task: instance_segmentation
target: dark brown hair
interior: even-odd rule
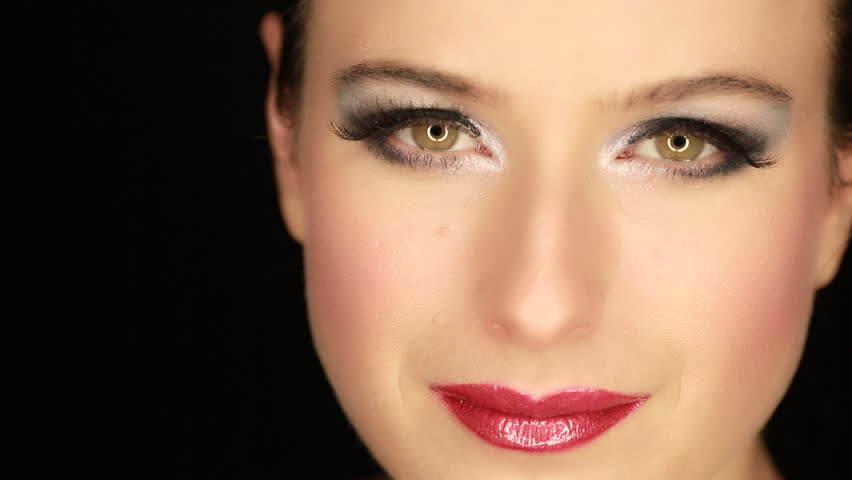
[[[828,41],[831,55],[834,63],[828,91],[829,112],[832,129],[831,136],[834,146],[842,148],[852,148],[852,0],[836,0],[830,8],[830,29]],[[291,115],[298,115],[303,72],[305,63],[305,31],[310,13],[310,0],[295,0],[284,3],[282,10],[286,38],[283,44],[278,82],[279,86],[279,107],[282,111]]]
[[[852,148],[852,0],[840,0],[832,8],[832,21],[833,29],[831,41],[832,54],[834,61],[833,75],[830,81],[829,102],[834,144],[840,147]]]
[[[280,67],[278,74],[278,106],[281,111],[290,115],[297,115],[299,106],[305,61],[304,53],[305,49],[307,20],[310,15],[310,2],[305,0],[286,1],[281,11],[284,28],[284,38],[281,52]]]

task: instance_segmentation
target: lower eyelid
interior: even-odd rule
[[[650,179],[659,177],[668,178],[677,178],[685,180],[700,180],[732,173],[745,167],[747,163],[733,159],[726,158],[719,161],[684,164],[679,165],[674,162],[661,160],[653,161],[634,161],[612,162],[608,167],[615,171],[631,178],[646,178]]]
[[[389,163],[402,165],[410,168],[427,170],[434,168],[438,165],[445,171],[457,171],[462,169],[467,161],[469,154],[462,152],[456,152],[452,155],[433,155],[424,150],[402,150],[396,145],[387,141],[381,141],[371,144],[371,150],[377,155]]]
[[[735,131],[728,127],[716,127],[705,125],[693,125],[701,121],[673,119],[660,119],[652,128],[645,124],[641,127],[644,132],[641,139],[632,141],[630,147],[634,149],[643,142],[648,142],[651,151],[636,152],[643,156],[633,161],[613,162],[612,167],[634,176],[661,177],[680,177],[686,179],[708,178],[733,172],[752,163],[751,156],[759,157],[761,149],[755,147],[762,144],[758,135],[753,141],[748,134]],[[501,162],[494,158],[480,157],[494,157],[493,150],[499,158],[500,144],[483,138],[492,138],[484,131],[480,134],[474,134],[466,127],[450,120],[434,120],[411,117],[394,130],[386,128],[366,138],[371,150],[387,162],[404,165],[418,169],[436,169],[440,166],[445,170],[465,170],[469,167],[476,170],[500,168]],[[723,147],[718,147],[719,143],[708,140],[704,150],[691,163],[665,159],[658,153],[647,135],[653,131],[660,132],[685,129],[703,137],[707,133],[712,139],[716,132],[715,128],[719,128]],[[425,150],[417,146],[412,133],[412,125],[432,124],[451,125],[460,129],[459,141],[447,150]],[[614,159],[614,155],[609,157],[609,163]],[[708,152],[708,147],[714,149]]]
[[[622,149],[620,155],[606,155],[608,168],[635,178],[650,178],[654,177],[673,178],[679,178],[685,181],[690,180],[697,180],[729,174],[741,169],[751,164],[749,157],[733,149],[720,147],[707,141],[705,148],[695,160],[689,162],[664,159],[653,144],[653,137],[635,141],[626,149]],[[641,146],[645,142],[643,150],[638,152],[636,146]],[[707,146],[713,149],[708,153]]]
[[[464,171],[489,172],[494,173],[501,171],[501,164],[494,159],[492,154],[481,142],[476,150],[452,150],[443,152],[414,149],[407,145],[400,145],[398,141],[392,141],[391,136],[383,138],[374,138],[369,140],[369,149],[382,160],[386,162],[420,170],[442,170],[446,173],[454,173]],[[483,146],[481,152],[479,146]]]

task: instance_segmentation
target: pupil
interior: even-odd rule
[[[683,136],[681,135],[677,135],[679,136],[675,136],[672,140],[672,145],[677,149],[681,149],[685,147],[687,143],[687,139]]]
[[[442,137],[444,132],[444,127],[439,125],[433,125],[429,127],[428,131],[431,137],[433,137],[432,140],[436,140],[436,141]]]

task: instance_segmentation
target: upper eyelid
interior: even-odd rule
[[[679,122],[691,122],[691,126],[702,125],[703,129],[687,129],[696,134],[711,132],[710,143],[734,156],[723,162],[726,167],[715,166],[712,170],[727,172],[738,169],[747,164],[758,168],[775,165],[774,156],[767,154],[768,133],[735,124],[727,125],[722,122],[681,114],[675,114],[643,120],[619,131],[616,137],[612,138],[600,155],[614,158],[616,152],[644,138],[651,138],[653,132],[659,132]],[[478,120],[459,109],[440,107],[414,107],[388,108],[380,106],[376,109],[352,111],[345,118],[343,128],[335,131],[341,138],[351,140],[366,140],[373,152],[377,152],[394,162],[432,165],[432,159],[461,158],[456,155],[444,155],[440,152],[413,154],[421,156],[416,161],[387,153],[389,148],[388,140],[390,136],[404,128],[431,120],[443,123],[453,123],[470,130],[465,124],[482,125]],[[501,143],[489,126],[483,126],[481,132],[483,137],[482,144],[491,150],[490,158],[505,159]],[[665,174],[700,177],[713,176],[718,174],[699,169],[678,166],[668,168]],[[722,134],[731,133],[721,144],[714,141],[713,129]],[[379,126],[370,123],[370,117],[379,118],[383,117],[388,121],[387,125]],[[632,143],[623,143],[632,136]],[[353,131],[357,137],[347,134]],[[428,157],[428,162],[421,159]],[[397,115],[396,119],[388,118]]]
[[[650,139],[669,129],[678,129],[679,127],[687,133],[703,136],[708,143],[736,159],[733,163],[743,163],[758,168],[774,166],[777,162],[774,155],[770,154],[771,141],[768,135],[740,125],[734,126],[710,120],[685,116],[671,116],[651,119],[632,127],[633,132],[618,149],[638,144],[640,141]]]
[[[650,138],[670,129],[678,129],[714,135],[717,140],[733,141],[739,143],[748,142],[747,147],[757,147],[761,145],[751,145],[750,142],[765,143],[763,135],[744,127],[727,125],[714,121],[686,116],[665,116],[642,121],[618,133],[614,138],[620,140],[626,145],[631,145],[641,140]]]
[[[377,100],[375,108],[367,111],[351,112],[344,124],[366,123],[372,118],[373,125],[369,128],[373,130],[368,136],[372,137],[390,135],[404,128],[430,121],[446,125],[456,125],[464,129],[472,136],[477,138],[483,135],[481,123],[458,107],[426,106],[387,106]],[[719,133],[715,140],[737,145],[744,140],[751,140],[762,135],[752,132],[748,132],[737,126],[728,126],[718,122],[702,118],[676,114],[647,119],[641,121],[621,130],[606,143],[620,148],[632,145],[643,139],[652,137],[667,128],[678,127],[681,122],[687,131],[699,126],[702,133]],[[390,117],[395,115],[400,116],[395,121],[391,119],[388,125],[379,126],[375,124],[375,118]],[[337,132],[343,131],[342,137],[347,139],[346,128],[336,128],[334,123],[331,128]],[[754,145],[744,145],[749,148]]]
[[[475,138],[481,136],[481,131],[474,131],[468,124],[456,121],[433,118],[426,116],[420,117],[412,118],[411,120],[399,125],[399,127],[395,129],[398,130],[428,123],[432,123],[442,125],[455,126],[467,131]]]
[[[740,130],[739,126],[730,126],[714,121],[698,117],[693,117],[686,115],[669,115],[642,120],[622,130],[614,137],[619,138],[628,138],[632,141],[637,141],[650,134],[680,122],[684,123],[686,127],[702,125],[707,128],[716,128],[722,133],[728,134]],[[421,107],[396,107],[392,108],[380,109],[366,115],[374,115],[393,114],[401,112],[410,112],[413,116],[404,122],[409,126],[425,120],[432,120],[444,124],[456,124],[469,129],[478,135],[481,123],[475,120],[473,116],[466,113],[461,108]],[[458,116],[458,121],[429,115],[434,112],[443,113]]]
[[[435,121],[441,124],[448,124],[457,125],[464,128],[472,133],[476,137],[481,136],[482,132],[476,121],[472,119],[469,115],[457,109],[437,108],[430,107],[426,108],[396,109],[395,111],[402,112],[407,110],[412,116],[407,122],[407,126],[416,125],[424,121]],[[453,119],[437,118],[442,114],[448,114],[457,117]]]
[[[664,79],[623,92],[616,92],[615,101],[599,102],[606,106],[629,109],[637,105],[673,102],[688,98],[714,94],[750,96],[788,108],[793,100],[792,94],[784,85],[746,73],[732,72],[717,72],[701,77],[679,77]],[[339,96],[367,81],[393,82],[402,83],[449,94],[474,98],[489,97],[494,100],[503,98],[503,93],[486,88],[469,79],[449,71],[444,71],[390,59],[388,60],[368,61],[345,66],[334,73],[333,84]]]
[[[431,121],[445,125],[456,125],[465,130],[473,137],[477,138],[483,135],[482,125],[460,109],[452,108],[417,106],[403,106],[385,107],[377,103],[376,107],[348,112],[341,123],[331,122],[331,130],[339,137],[350,140],[357,140],[362,138],[389,135],[401,129]]]

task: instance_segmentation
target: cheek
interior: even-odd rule
[[[715,423],[731,422],[729,428],[702,426],[708,435],[730,430],[759,429],[782,397],[796,369],[807,332],[813,296],[815,250],[818,236],[818,213],[824,197],[818,178],[794,180],[785,172],[761,172],[745,182],[753,188],[744,188],[732,179],[727,186],[689,194],[694,199],[672,208],[670,196],[658,196],[668,201],[632,201],[633,213],[645,212],[641,222],[635,218],[621,222],[622,251],[628,252],[621,276],[648,279],[634,284],[632,293],[648,313],[643,320],[656,319],[646,333],[665,339],[681,359],[677,414],[682,415],[684,424],[696,424],[695,411],[715,411],[720,408],[732,413],[725,420],[713,419]],[[767,184],[775,188],[762,189],[758,176],[777,175]]]
[[[395,243],[393,238],[388,237],[376,216],[365,216],[360,200],[348,190],[346,185],[326,176],[324,181],[315,183],[309,192],[308,240],[305,244],[306,291],[314,340],[324,364],[333,373],[342,366],[348,369],[358,368],[357,360],[368,345],[363,341],[388,329],[383,323],[391,319],[387,314],[386,298],[393,296],[393,288],[400,288],[393,281],[396,275],[394,262],[387,262],[387,256],[394,254],[386,247]]]
[[[387,394],[387,387],[397,375],[397,362],[392,361],[394,346],[385,341],[389,332],[395,329],[393,310],[387,299],[394,297],[394,289],[402,287],[393,281],[397,275],[395,263],[387,258],[391,253],[386,247],[394,243],[379,220],[382,214],[375,212],[375,206],[362,205],[365,196],[358,197],[351,185],[332,171],[318,171],[312,174],[310,187],[307,193],[308,208],[306,240],[304,244],[306,296],[313,343],[326,374],[347,416],[359,429],[360,433],[369,435],[376,422],[370,422],[371,411],[392,411],[393,405],[386,402],[394,397]],[[385,386],[372,379],[385,379]],[[377,215],[365,215],[371,209]]]
[[[458,257],[457,231],[445,226],[457,223],[446,203],[452,203],[452,198],[432,199],[415,184],[408,184],[400,180],[400,172],[368,157],[357,159],[361,166],[348,171],[332,160],[334,155],[313,155],[316,161],[308,178],[308,239],[305,243],[306,288],[313,338],[322,362],[339,393],[358,388],[369,388],[373,379],[385,382],[395,376],[406,347],[437,315],[453,287],[448,280]],[[364,166],[365,162],[375,162],[375,167]]]
[[[765,387],[768,401],[779,400],[798,364],[808,327],[814,291],[814,272],[818,226],[815,220],[821,195],[818,191],[796,191],[789,189],[787,197],[777,196],[775,201],[756,206],[731,220],[731,227],[711,237],[708,254],[720,260],[708,263],[705,281],[708,298],[706,310],[714,313],[702,330],[706,335],[708,357],[718,361],[717,367],[706,366],[736,385],[749,385],[749,389]]]
[[[807,328],[812,298],[813,252],[814,240],[807,230],[813,231],[806,217],[785,212],[773,216],[768,211],[766,216],[756,215],[751,219],[742,218],[732,228],[709,239],[703,270],[696,264],[690,265],[700,282],[694,288],[705,298],[698,302],[700,324],[692,326],[697,335],[693,358],[696,370],[713,370],[734,385],[784,385],[795,369]]]
[[[684,408],[677,411],[687,426],[695,411],[726,412],[728,419],[712,418],[709,424],[698,423],[695,428],[702,432],[697,438],[713,439],[712,444],[736,446],[723,440],[728,434],[736,432],[739,439],[753,438],[763,427],[783,397],[798,366],[808,329],[812,300],[812,255],[814,243],[808,231],[811,226],[805,216],[785,212],[772,216],[755,215],[750,221],[737,222],[736,229],[720,235],[706,253],[719,260],[705,263],[705,270],[697,276],[702,280],[694,287],[704,298],[698,304],[698,313],[689,327],[693,337],[683,344],[690,349],[683,366],[680,397]],[[742,238],[753,239],[743,245]]]

